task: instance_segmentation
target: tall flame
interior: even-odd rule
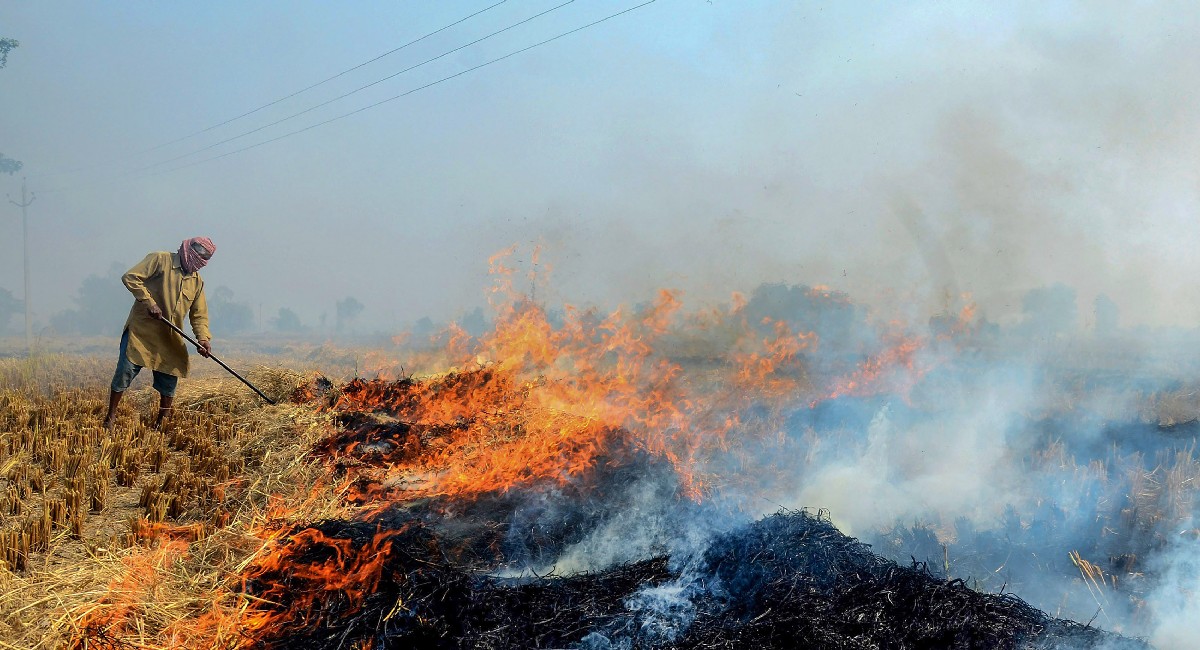
[[[684,497],[703,500],[718,481],[715,459],[736,457],[754,443],[783,436],[785,412],[839,397],[906,392],[936,361],[928,337],[914,336],[896,328],[885,347],[839,378],[818,378],[807,360],[821,343],[814,332],[794,331],[786,321],[749,321],[746,298],[735,293],[730,306],[687,314],[678,291],[662,290],[647,306],[604,313],[569,306],[553,319],[536,301],[513,288],[515,246],[488,259],[495,280],[490,299],[496,313],[494,330],[476,340],[459,326],[451,326],[441,340],[452,371],[418,380],[351,382],[324,407],[344,418],[359,416],[364,425],[352,440],[334,433],[314,452],[339,469],[340,495],[374,515],[401,502],[428,497],[466,500],[536,484],[563,484],[581,481],[600,463],[629,463],[629,454],[644,454],[671,464]],[[194,644],[234,635],[245,640],[276,633],[290,622],[320,623],[327,599],[340,598],[343,613],[356,610],[376,587],[399,530],[380,530],[366,542],[326,535],[319,530],[268,526],[256,533],[266,546],[243,568],[240,593],[254,591],[257,604],[216,594],[205,614],[168,628],[165,634]],[[91,625],[117,631],[128,616],[128,603],[115,599],[88,617]],[[113,593],[135,593],[149,588],[139,568],[130,566],[125,584],[114,584]],[[823,300],[842,301],[845,296],[819,286],[811,291]],[[164,562],[182,552],[172,541],[160,547]],[[958,317],[964,324],[975,317],[969,304]]]

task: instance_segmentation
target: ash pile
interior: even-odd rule
[[[593,650],[616,648],[1047,648],[1148,648],[1145,644],[1070,621],[1054,619],[1013,596],[979,593],[958,580],[939,579],[923,565],[901,566],[872,554],[868,546],[840,533],[825,517],[805,512],[783,511],[713,539],[702,555],[682,561],[663,555],[598,571],[566,576],[500,577],[485,567],[479,552],[509,532],[498,522],[448,521],[433,503],[360,522],[327,521],[293,533],[285,566],[256,576],[247,585],[247,592],[271,599],[287,593],[319,594],[318,598],[275,610],[277,636],[260,640],[263,648],[577,648]],[[370,554],[379,567],[368,592],[356,597],[330,588],[324,574],[295,570],[308,564],[350,576],[362,567],[355,551]],[[466,544],[464,527],[482,535]]]
[[[851,650],[884,648],[1075,649],[1148,649],[1146,643],[1050,616],[1009,593],[980,593],[960,580],[947,580],[922,562],[904,566],[874,554],[869,546],[841,533],[822,513],[784,510],[756,521],[698,527],[714,509],[680,497],[673,466],[630,445],[622,446],[616,431],[607,451],[588,470],[557,482],[544,482],[464,497],[429,496],[370,510],[360,521],[329,520],[288,530],[268,558],[246,570],[244,588],[261,609],[254,647],[275,649],[362,648],[575,648],[586,650],[653,648],[822,648]],[[357,470],[354,494],[384,494],[369,472],[388,456],[410,456],[438,432],[351,414],[321,450],[337,457],[337,471]]]

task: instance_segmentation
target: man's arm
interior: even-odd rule
[[[196,337],[198,345],[198,353],[207,358],[211,352],[211,333],[209,329],[209,320],[206,296],[202,285],[200,290],[190,309],[189,314],[192,330]]]
[[[152,297],[145,286],[146,281],[150,278],[161,273],[160,262],[160,256],[156,253],[151,253],[122,276],[122,282],[133,295],[137,301],[147,304],[149,313],[153,317],[161,317],[162,313],[161,308],[155,304]]]

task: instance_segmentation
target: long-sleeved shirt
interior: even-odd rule
[[[185,274],[181,266],[178,254],[161,251],[149,254],[122,277],[122,282],[136,299],[125,325],[129,333],[127,355],[130,361],[137,365],[180,377],[186,377],[190,365],[185,340],[166,325],[149,315],[150,305],[158,305],[166,318],[182,329],[184,315],[189,316],[193,333],[198,340],[211,340],[204,284],[198,272]]]

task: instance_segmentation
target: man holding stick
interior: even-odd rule
[[[153,387],[160,395],[160,407],[155,423],[156,428],[162,429],[169,420],[178,379],[187,376],[189,364],[188,354],[184,341],[167,323],[181,327],[185,314],[189,317],[199,353],[206,358],[211,355],[211,335],[208,324],[208,313],[203,281],[198,272],[208,261],[216,250],[213,242],[204,236],[183,240],[178,252],[158,251],[149,254],[122,277],[122,282],[135,298],[121,338],[119,359],[111,385],[108,411],[104,421],[105,428],[113,428],[117,408],[125,391],[144,366],[153,370]]]

